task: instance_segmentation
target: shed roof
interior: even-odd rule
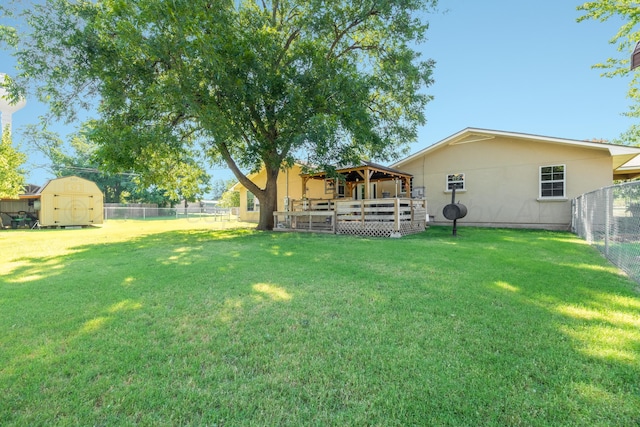
[[[79,177],[75,175],[66,176],[55,178],[49,179],[45,184],[40,187],[35,194],[40,195],[47,190],[47,187],[51,186],[58,182],[65,181],[80,181],[90,185],[96,189],[101,192],[101,191],[95,182],[85,178]]]

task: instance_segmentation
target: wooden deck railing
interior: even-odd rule
[[[427,220],[426,199],[396,198],[384,199],[350,200],[297,200],[292,203],[293,210],[284,212],[274,212],[274,229],[279,230],[324,232],[342,234],[354,234],[379,237],[398,236],[424,231]]]

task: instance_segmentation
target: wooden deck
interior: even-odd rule
[[[399,237],[424,231],[427,224],[426,200],[422,199],[400,198],[389,198],[387,199],[348,200],[341,199],[325,200],[296,200],[291,203],[292,210],[283,212],[274,212],[274,230],[282,231],[317,232],[339,234],[349,234],[373,237]]]

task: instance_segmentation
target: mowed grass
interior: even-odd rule
[[[397,239],[370,239],[345,236],[259,232],[217,224],[176,220],[151,222],[111,221],[99,228],[76,230],[0,231],[0,425],[300,425],[576,426],[640,426],[640,295],[635,285],[590,247],[569,233],[461,228],[453,239],[450,228],[432,228],[421,234]]]

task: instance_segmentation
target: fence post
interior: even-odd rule
[[[610,213],[613,209],[610,209],[610,191],[606,187],[603,191],[605,192],[605,211],[606,209],[605,216],[605,255],[609,256],[609,251],[610,229],[610,223],[611,219],[610,217]]]

